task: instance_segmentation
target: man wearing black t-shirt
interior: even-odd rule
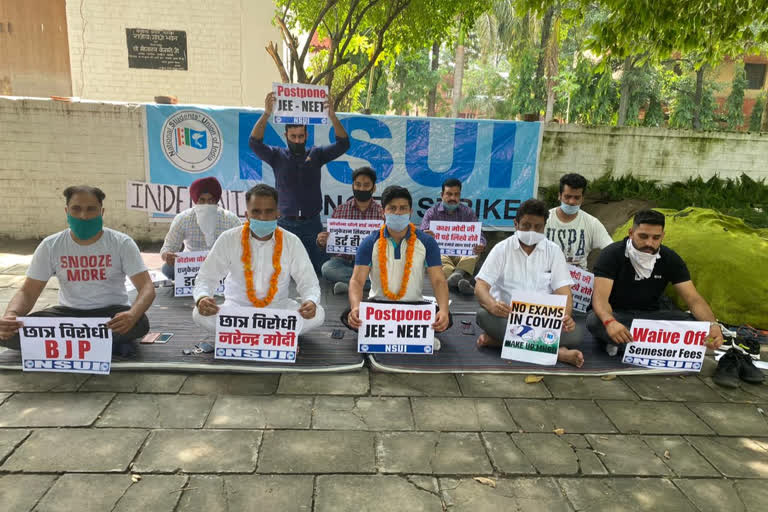
[[[718,348],[723,342],[722,332],[711,309],[692,283],[688,269],[679,255],[671,249],[662,245],[664,234],[665,218],[663,214],[652,210],[642,210],[636,214],[628,238],[610,245],[603,249],[594,268],[595,282],[592,309],[587,318],[587,327],[596,338],[606,343],[609,354],[615,355],[618,349],[616,345],[630,342],[632,338],[629,329],[634,319],[683,321],[696,320],[710,322],[709,343],[710,348]],[[691,314],[675,309],[662,309],[660,299],[668,283],[672,283],[676,291],[688,306]]]

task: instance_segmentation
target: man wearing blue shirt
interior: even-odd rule
[[[267,122],[274,109],[275,97],[271,91],[266,97],[264,112],[255,125],[250,136],[249,145],[257,156],[272,167],[275,177],[275,186],[279,195],[279,226],[297,235],[307,251],[317,274],[321,273],[321,266],[326,256],[316,243],[317,235],[324,230],[320,217],[323,201],[321,190],[321,170],[324,165],[345,153],[350,147],[348,135],[334,113],[332,97],[324,104],[335,131],[336,142],[329,145],[306,148],[307,129],[305,125],[285,125],[285,136],[288,147],[284,148],[266,145],[263,141]]]

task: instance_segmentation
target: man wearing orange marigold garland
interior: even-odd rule
[[[349,284],[350,309],[342,318],[352,329],[358,329],[362,323],[359,317],[359,307],[363,297],[363,288],[370,273],[371,287],[369,301],[391,301],[417,303],[424,301],[422,293],[425,266],[439,306],[432,329],[440,333],[451,325],[449,310],[449,289],[443,272],[439,247],[434,238],[419,230],[410,221],[412,210],[412,199],[408,189],[398,186],[390,186],[383,191],[381,201],[385,215],[385,223],[379,232],[374,232],[365,239],[358,248],[352,277]],[[439,349],[439,342],[436,338],[435,349]]]
[[[196,324],[211,334],[215,334],[216,318],[219,308],[214,299],[214,292],[220,280],[226,276],[224,306],[236,306],[298,310],[304,320],[301,334],[322,325],[325,315],[323,308],[319,304],[321,290],[312,263],[301,241],[296,235],[277,227],[278,209],[278,193],[273,187],[260,183],[246,192],[246,213],[247,221],[243,226],[227,230],[219,236],[199,271],[193,293],[196,306],[192,316]],[[288,296],[291,278],[295,281],[301,298],[298,302]]]

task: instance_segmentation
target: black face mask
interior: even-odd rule
[[[298,156],[304,155],[306,151],[305,143],[298,143],[287,141],[288,147],[291,154]]]
[[[363,202],[367,202],[372,198],[373,190],[361,190],[353,189],[353,193],[354,197],[357,201]]]

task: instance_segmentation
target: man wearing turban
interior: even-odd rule
[[[189,190],[191,199],[195,203],[193,207],[183,211],[176,216],[172,222],[161,251],[161,257],[164,262],[162,269],[163,274],[170,279],[174,280],[174,265],[177,253],[182,250],[182,245],[186,251],[209,251],[216,240],[224,231],[241,225],[240,219],[232,212],[217,206],[223,192],[219,181],[214,177],[206,177],[194,181],[190,186]]]

